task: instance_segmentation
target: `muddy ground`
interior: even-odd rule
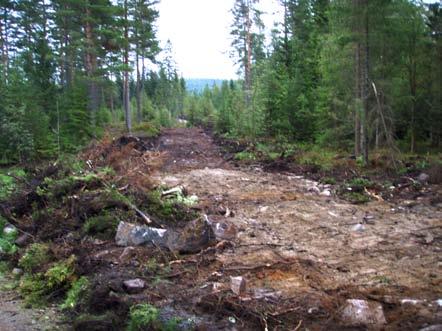
[[[127,313],[127,306],[134,303],[149,302],[173,315],[192,318],[200,330],[360,330],[381,328],[387,330],[418,330],[429,326],[442,324],[442,254],[442,207],[440,203],[425,203],[419,199],[388,202],[381,199],[356,206],[337,197],[334,186],[324,185],[291,172],[266,172],[261,165],[244,166],[228,162],[223,149],[214,143],[213,138],[201,129],[165,129],[161,136],[148,146],[163,165],[149,177],[157,185],[172,187],[182,185],[188,193],[197,195],[199,200],[194,210],[206,215],[210,222],[218,224],[220,243],[197,254],[182,255],[165,252],[156,247],[137,247],[131,253],[130,259],[120,259],[125,248],[116,246],[113,241],[81,241],[82,247],[69,248],[66,239],[59,239],[59,245],[65,247],[66,257],[73,252],[80,257],[83,273],[95,274],[97,295],[93,313],[102,313],[111,307],[116,312]],[[346,326],[341,315],[346,299],[362,299],[381,304],[387,323],[381,327],[373,326]],[[149,284],[145,291],[135,295],[127,295],[120,289],[122,280],[140,277]],[[230,278],[241,275],[246,281],[245,291],[240,297],[230,290]],[[442,195],[441,185],[431,185],[426,188],[435,197]],[[113,329],[111,324],[103,324],[101,329]],[[146,268],[146,263],[153,260],[157,263]],[[3,322],[0,313],[0,330]]]

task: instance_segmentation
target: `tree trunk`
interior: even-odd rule
[[[126,129],[128,133],[131,133],[132,126],[131,117],[130,104],[129,81],[129,40],[128,13],[127,0],[124,0],[124,11],[125,9],[124,16],[125,20],[124,35],[125,41],[124,58],[123,60],[125,68],[124,67],[123,90],[123,100],[125,115],[125,119]]]
[[[8,27],[7,23],[8,17],[8,13],[7,8],[4,8],[3,15],[3,23],[0,19],[0,39],[1,55],[2,71],[3,77],[2,77],[4,82],[8,81],[7,80],[7,76],[9,63],[8,44]]]
[[[247,1],[247,6],[246,25],[245,56],[246,54],[245,61],[245,94],[246,106],[250,108],[251,102],[251,94],[252,82],[251,78],[252,52],[252,34],[251,27],[252,23],[250,15],[250,5],[251,7],[250,1]]]
[[[359,157],[361,154],[361,148],[360,144],[361,138],[361,130],[360,107],[361,96],[360,73],[361,69],[360,62],[360,45],[361,44],[357,43],[355,49],[355,86],[356,84],[355,93],[355,106],[354,117],[355,121],[354,126],[354,149],[355,157]]]
[[[364,58],[362,74],[363,74],[361,78],[362,82],[362,97],[364,109],[364,113],[363,118],[361,132],[361,147],[363,155],[364,165],[368,166],[369,160],[369,148],[368,129],[369,107],[369,27],[368,4],[368,0],[364,0],[364,13],[365,17],[364,22]]]
[[[136,88],[136,97],[137,117],[137,123],[141,123],[142,119],[141,102],[141,81],[140,77],[139,60],[139,44],[137,41],[136,58],[136,73],[137,77]]]
[[[355,157],[362,155],[364,164],[368,166],[368,135],[369,101],[369,41],[368,0],[353,0],[354,20],[354,31],[356,38],[356,42],[355,51],[356,55],[355,62],[356,71],[355,73],[356,77],[355,82],[356,86],[355,91],[356,102],[355,119]]]
[[[96,121],[96,115],[99,105],[99,92],[97,86],[96,78],[97,60],[95,52],[95,43],[93,39],[93,27],[89,19],[86,18],[85,25],[86,51],[85,56],[86,72],[88,79],[88,108],[90,113],[91,123],[94,132],[95,131]],[[86,17],[89,18],[91,15],[90,9],[87,6],[86,11]]]
[[[411,118],[410,123],[410,153],[414,153],[416,149],[415,125],[415,119],[416,97],[416,63],[413,58],[411,61],[410,72],[409,74],[410,84],[411,106],[410,113]]]

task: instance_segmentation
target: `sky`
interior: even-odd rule
[[[173,55],[180,73],[186,78],[210,78],[229,79],[237,77],[233,59],[228,56],[231,49],[230,28],[232,17],[230,11],[233,6],[234,0],[161,0],[158,7],[160,15],[158,22],[158,36],[163,45],[169,38],[172,44]],[[277,0],[261,0],[261,9],[267,13],[263,17],[267,27],[272,27],[275,15],[271,15],[277,7]]]
[[[233,6],[234,0],[161,0],[158,7],[160,15],[158,22],[158,35],[163,47],[168,38],[172,42],[173,55],[177,65],[178,71],[184,78],[209,78],[228,79],[237,78],[234,62],[228,55],[231,49],[230,28],[232,17],[230,11]],[[269,31],[273,26],[273,22],[282,16],[277,0],[260,0],[260,9],[265,13],[262,18]],[[423,0],[427,3],[436,0]]]

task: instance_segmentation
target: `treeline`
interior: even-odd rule
[[[184,81],[177,76],[169,45],[165,46],[163,61],[157,60],[160,49],[156,36],[155,23],[157,19],[156,0],[127,0],[121,1],[99,0],[4,0],[0,2],[0,143],[0,162],[6,163],[25,161],[33,158],[52,157],[64,152],[75,151],[93,137],[100,135],[103,127],[112,120],[120,121],[125,119],[127,131],[132,127],[132,118],[138,122],[148,118],[166,126],[170,121],[171,113],[178,113],[183,105],[185,86]],[[147,69],[153,65],[160,69],[154,71]]]
[[[356,156],[367,162],[369,149],[386,147],[416,152],[419,146],[440,147],[442,132],[441,86],[442,74],[442,16],[440,3],[425,5],[418,1],[398,0],[280,0],[284,15],[283,22],[273,29],[270,47],[264,47],[263,26],[257,0],[236,0],[232,13],[233,54],[244,78],[241,85],[226,82],[219,88],[208,89],[193,102],[201,106],[187,115],[192,122],[211,124],[221,133],[255,138],[264,137],[291,142],[310,142],[333,148],[353,150]]]

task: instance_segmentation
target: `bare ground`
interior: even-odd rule
[[[166,166],[158,178],[164,185],[171,186],[182,185],[200,198],[200,205],[212,220],[219,220],[215,206],[233,211],[234,217],[224,218],[223,222],[233,225],[231,231],[237,232],[234,248],[215,256],[220,265],[219,273],[227,272],[244,276],[248,281],[249,297],[264,289],[276,293],[283,310],[287,306],[298,315],[299,320],[312,317],[302,323],[311,327],[339,323],[329,311],[339,309],[343,299],[364,298],[378,301],[383,304],[388,324],[387,329],[414,329],[442,321],[442,311],[435,301],[442,297],[441,249],[442,231],[442,211],[440,204],[435,206],[422,205],[417,201],[404,201],[395,205],[382,201],[371,202],[364,205],[352,205],[333,196],[322,196],[315,187],[324,189],[319,183],[288,173],[267,173],[258,168],[235,168],[224,162],[218,149],[204,132],[196,129],[173,129],[165,132],[160,141],[160,148],[168,152]],[[423,300],[420,304],[414,306],[400,303],[409,298]],[[432,187],[436,194],[442,194],[441,187]],[[274,302],[273,310],[278,311],[278,303]],[[327,315],[326,319],[321,318],[321,313]]]
[[[3,286],[8,286],[12,280],[0,277],[0,287],[4,289],[1,290],[0,307],[0,331],[26,331],[57,330],[66,329],[59,324],[60,312],[54,307],[48,307],[44,309],[28,309],[24,308],[22,300],[15,290],[6,290]]]
[[[328,187],[289,172],[267,173],[260,166],[242,167],[223,159],[223,151],[203,129],[166,129],[155,142],[151,155],[161,159],[162,167],[154,175],[154,181],[169,187],[183,185],[189,193],[197,195],[200,201],[195,208],[207,215],[210,221],[220,225],[221,233],[226,240],[197,254],[180,256],[154,248],[138,247],[132,251],[130,259],[120,259],[125,248],[116,246],[114,241],[95,241],[81,240],[81,246],[64,239],[56,243],[66,256],[77,254],[82,269],[96,279],[92,306],[98,314],[110,308],[127,313],[127,305],[146,301],[169,311],[172,316],[193,316],[201,330],[360,330],[380,328],[371,326],[350,327],[343,325],[340,315],[346,299],[364,299],[382,304],[387,323],[382,330],[416,330],[442,324],[442,275],[441,271],[442,211],[441,204],[428,204],[418,200],[376,201],[361,205],[354,205],[339,199],[333,192],[333,187]],[[36,312],[19,309],[19,299],[3,292],[0,301],[0,330],[41,330],[47,327],[32,325]],[[129,295],[120,289],[122,280],[140,277],[149,284],[143,294]],[[243,276],[247,283],[245,294],[239,297],[230,290],[231,276]],[[442,195],[441,186],[433,185],[428,188],[435,196]],[[135,179],[139,177],[137,167],[131,172]],[[154,259],[155,264],[145,268]],[[323,192],[332,191],[330,197]]]

